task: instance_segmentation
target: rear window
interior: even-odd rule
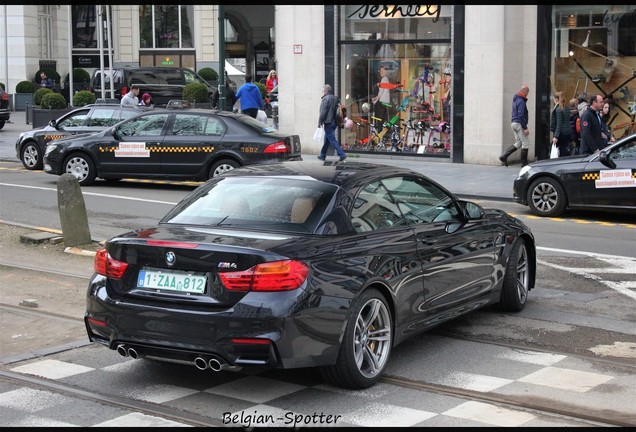
[[[135,70],[131,72],[131,84],[168,85],[183,85],[183,81],[180,70],[164,69],[166,70]]]
[[[115,83],[115,88],[120,88],[123,83],[123,70],[115,70],[112,72],[113,76],[113,80]],[[102,88],[101,70],[98,69],[94,71],[92,82],[92,88]],[[106,84],[108,89],[110,89],[110,75],[109,71],[105,70],[104,72]]]

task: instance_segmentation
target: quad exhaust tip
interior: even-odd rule
[[[121,344],[117,346],[117,352],[123,357],[130,357],[134,359],[138,359],[144,357],[143,353],[139,353],[136,349],[132,347],[128,347],[124,344]]]
[[[210,369],[215,372],[221,371],[227,368],[228,364],[222,358],[215,356],[211,356],[199,355],[194,359],[194,364],[198,369],[203,370]]]

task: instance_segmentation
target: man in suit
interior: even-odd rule
[[[597,94],[591,97],[590,99],[588,108],[582,113],[581,120],[581,136],[580,153],[581,155],[594,153],[605,147],[601,129],[602,125],[600,115],[604,101],[602,95]]]

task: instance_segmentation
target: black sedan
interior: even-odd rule
[[[56,120],[51,120],[47,126],[42,127],[23,132],[19,136],[15,144],[16,156],[28,170],[41,170],[43,166],[43,158],[47,144],[51,141],[78,134],[87,133],[97,133],[123,120],[131,118],[143,112],[144,108],[131,106],[121,106],[117,104],[92,104],[75,109]]]
[[[535,281],[536,264],[534,235],[522,222],[504,212],[457,199],[449,191],[421,174],[399,167],[360,163],[294,162],[238,168],[204,183],[177,204],[157,225],[113,237],[95,254],[95,273],[89,282],[85,320],[89,340],[134,358],[144,357],[191,364],[202,370],[318,367],[327,381],[347,388],[366,388],[377,382],[388,364],[392,348],[409,337],[468,312],[490,305],[512,312],[523,310]]]
[[[236,114],[231,112],[196,109],[171,110],[167,109],[148,112],[122,122],[97,134],[77,136],[49,142],[44,158],[44,171],[53,175],[73,174],[81,185],[91,185],[97,177],[107,180],[118,180],[122,178],[141,178],[187,180],[206,180],[226,171],[250,164],[269,163],[301,158],[301,146],[299,136],[284,134],[244,114]]]
[[[580,209],[609,210],[625,212],[636,212],[636,134],[621,139],[593,155],[573,156],[537,161],[521,168],[513,187],[513,201],[528,206],[533,214],[540,216],[558,216],[568,209]]]
[[[8,91],[7,93],[1,85],[0,87],[0,129],[4,128],[5,123],[10,120],[10,110],[8,109],[9,101],[9,96]]]

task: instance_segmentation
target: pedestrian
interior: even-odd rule
[[[374,108],[375,116],[379,117],[384,123],[390,119],[390,111],[389,109],[391,100],[390,97],[390,91],[387,87],[382,87],[381,84],[389,84],[390,82],[384,65],[380,65],[379,71],[381,78],[380,82],[376,84],[378,88],[378,94],[372,98],[372,103],[374,104]]]
[[[551,112],[551,120],[550,127],[552,134],[553,132],[552,145],[557,145],[559,152],[559,157],[561,157],[569,155],[570,137],[569,110],[566,110],[563,92],[558,91],[553,95],[554,106]]]
[[[512,103],[511,126],[515,139],[515,143],[507,148],[503,154],[499,156],[499,160],[508,167],[507,158],[518,149],[521,148],[521,167],[525,166],[528,162],[527,158],[529,146],[528,114],[527,103],[527,97],[529,93],[529,87],[524,83],[520,89],[513,97]]]
[[[263,98],[258,86],[252,82],[253,77],[249,74],[245,74],[245,83],[238,90],[236,97],[240,102],[242,112],[256,119],[259,109],[264,110]]]
[[[278,78],[277,73],[275,70],[271,70],[269,73],[265,84],[267,93],[271,93],[274,88],[278,85]]]
[[[151,95],[148,93],[144,93],[141,98],[141,100],[139,103],[140,106],[151,108],[154,107],[154,106]]]
[[[580,133],[577,127],[577,121],[580,122],[580,119],[578,109],[578,99],[572,98],[569,103],[569,113],[570,135],[570,155],[576,155],[579,153],[580,141]]]
[[[40,71],[40,84],[41,88],[46,88],[53,89],[53,82],[47,75],[44,71]]]
[[[605,146],[616,141],[611,132],[611,129],[609,125],[610,117],[610,106],[609,102],[605,101],[602,108],[601,115],[601,131],[603,139]]]
[[[603,97],[604,96],[596,94],[590,98],[588,107],[583,112],[581,119],[581,136],[580,155],[595,153],[605,146],[602,135],[602,131],[600,113],[604,104]]]
[[[225,89],[225,99],[226,103],[225,110],[228,111],[233,111],[233,108],[237,100],[235,91],[231,87],[231,86],[226,84]],[[214,109],[221,109],[218,103],[220,97],[219,88],[217,87],[213,94],[212,99],[212,105]]]
[[[587,93],[586,92],[582,92],[578,97],[578,106],[577,106],[579,114],[579,117],[582,117],[583,112],[584,112],[588,105],[588,101],[589,97]]]
[[[327,151],[330,145],[334,148],[339,157],[339,161],[343,161],[348,157],[342,149],[335,136],[335,131],[340,122],[339,116],[340,114],[340,101],[332,92],[332,87],[328,84],[324,84],[322,93],[318,126],[324,128],[324,132],[323,145],[317,158],[323,161],[326,159]]]
[[[125,94],[122,98],[120,102],[120,106],[135,106],[139,105],[139,101],[138,96],[140,90],[139,86],[133,84],[130,89],[130,91]]]

